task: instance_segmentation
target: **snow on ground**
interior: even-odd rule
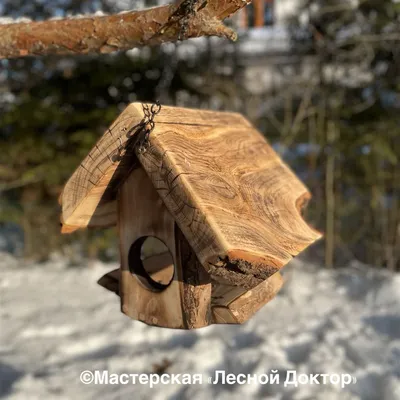
[[[96,284],[96,279],[116,266],[99,263],[88,268],[67,268],[62,261],[54,260],[46,265],[21,265],[3,252],[0,256],[0,397],[14,400],[45,399],[238,399],[327,399],[400,400],[400,276],[356,265],[339,270],[329,271],[295,260],[286,269],[286,286],[280,295],[243,326],[213,326],[194,331],[181,331],[151,327],[129,319],[119,312],[119,298]],[[111,373],[152,373],[165,359],[172,364],[165,369],[168,374],[193,373],[214,376],[215,370],[224,370],[228,373],[262,374],[277,369],[280,375],[280,384],[211,385],[206,382],[201,385],[158,385],[151,390],[148,385],[84,385],[78,380],[82,370],[107,370]],[[350,373],[358,380],[344,388],[331,384],[283,386],[287,370],[295,370],[299,373]]]

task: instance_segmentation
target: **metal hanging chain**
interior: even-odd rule
[[[142,123],[143,125],[141,129],[138,133],[139,133],[138,140],[137,144],[135,146],[140,154],[144,153],[147,150],[149,141],[149,135],[153,130],[155,126],[154,118],[161,110],[161,105],[158,100],[156,103],[152,104],[150,108],[147,104],[142,104],[144,115],[144,119]]]
[[[122,158],[125,153],[130,149],[136,149],[138,153],[143,154],[147,150],[149,143],[149,135],[153,130],[155,126],[154,118],[161,110],[161,105],[158,100],[156,103],[152,104],[150,108],[148,104],[142,104],[143,114],[144,112],[144,117],[141,122],[130,130],[127,134],[129,138],[125,146],[122,145],[122,140],[118,149],[119,157]]]

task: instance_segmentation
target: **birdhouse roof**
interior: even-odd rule
[[[117,198],[118,188],[134,168],[143,167],[166,206],[197,255],[200,262],[212,269],[223,263],[239,274],[244,273],[252,265],[252,275],[264,280],[322,235],[308,226],[301,216],[300,210],[310,197],[308,190],[276,153],[263,136],[240,114],[234,113],[196,110],[163,106],[154,119],[154,128],[149,137],[149,146],[143,154],[134,151],[132,147],[125,149],[145,117],[142,103],[131,103],[100,139],[67,182],[61,195],[63,233],[83,227],[105,227],[115,225],[117,220]]]

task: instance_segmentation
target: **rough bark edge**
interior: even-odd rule
[[[125,50],[145,45],[156,45],[166,42],[172,42],[200,36],[218,36],[236,40],[236,33],[220,22],[248,4],[252,0],[188,0],[184,0],[177,5],[173,4],[152,8],[140,11],[135,11],[106,16],[97,16],[43,21],[39,22],[25,22],[0,25],[0,59],[20,57],[33,55],[66,54],[108,53],[119,50]]]
[[[267,256],[259,257],[253,256],[242,251],[230,251],[227,255],[217,257],[217,259],[208,261],[208,272],[215,280],[221,278],[230,284],[235,286],[239,286],[249,290],[257,286],[281,269],[285,263]]]

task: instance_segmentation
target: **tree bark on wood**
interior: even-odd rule
[[[236,40],[236,33],[221,22],[247,4],[252,0],[186,0],[177,3],[139,11],[135,11],[106,16],[98,16],[52,20],[37,22],[25,22],[0,25],[0,59],[20,57],[32,55],[67,54],[108,53],[119,50],[125,50],[144,45],[153,45],[196,37],[205,36],[218,36]]]

